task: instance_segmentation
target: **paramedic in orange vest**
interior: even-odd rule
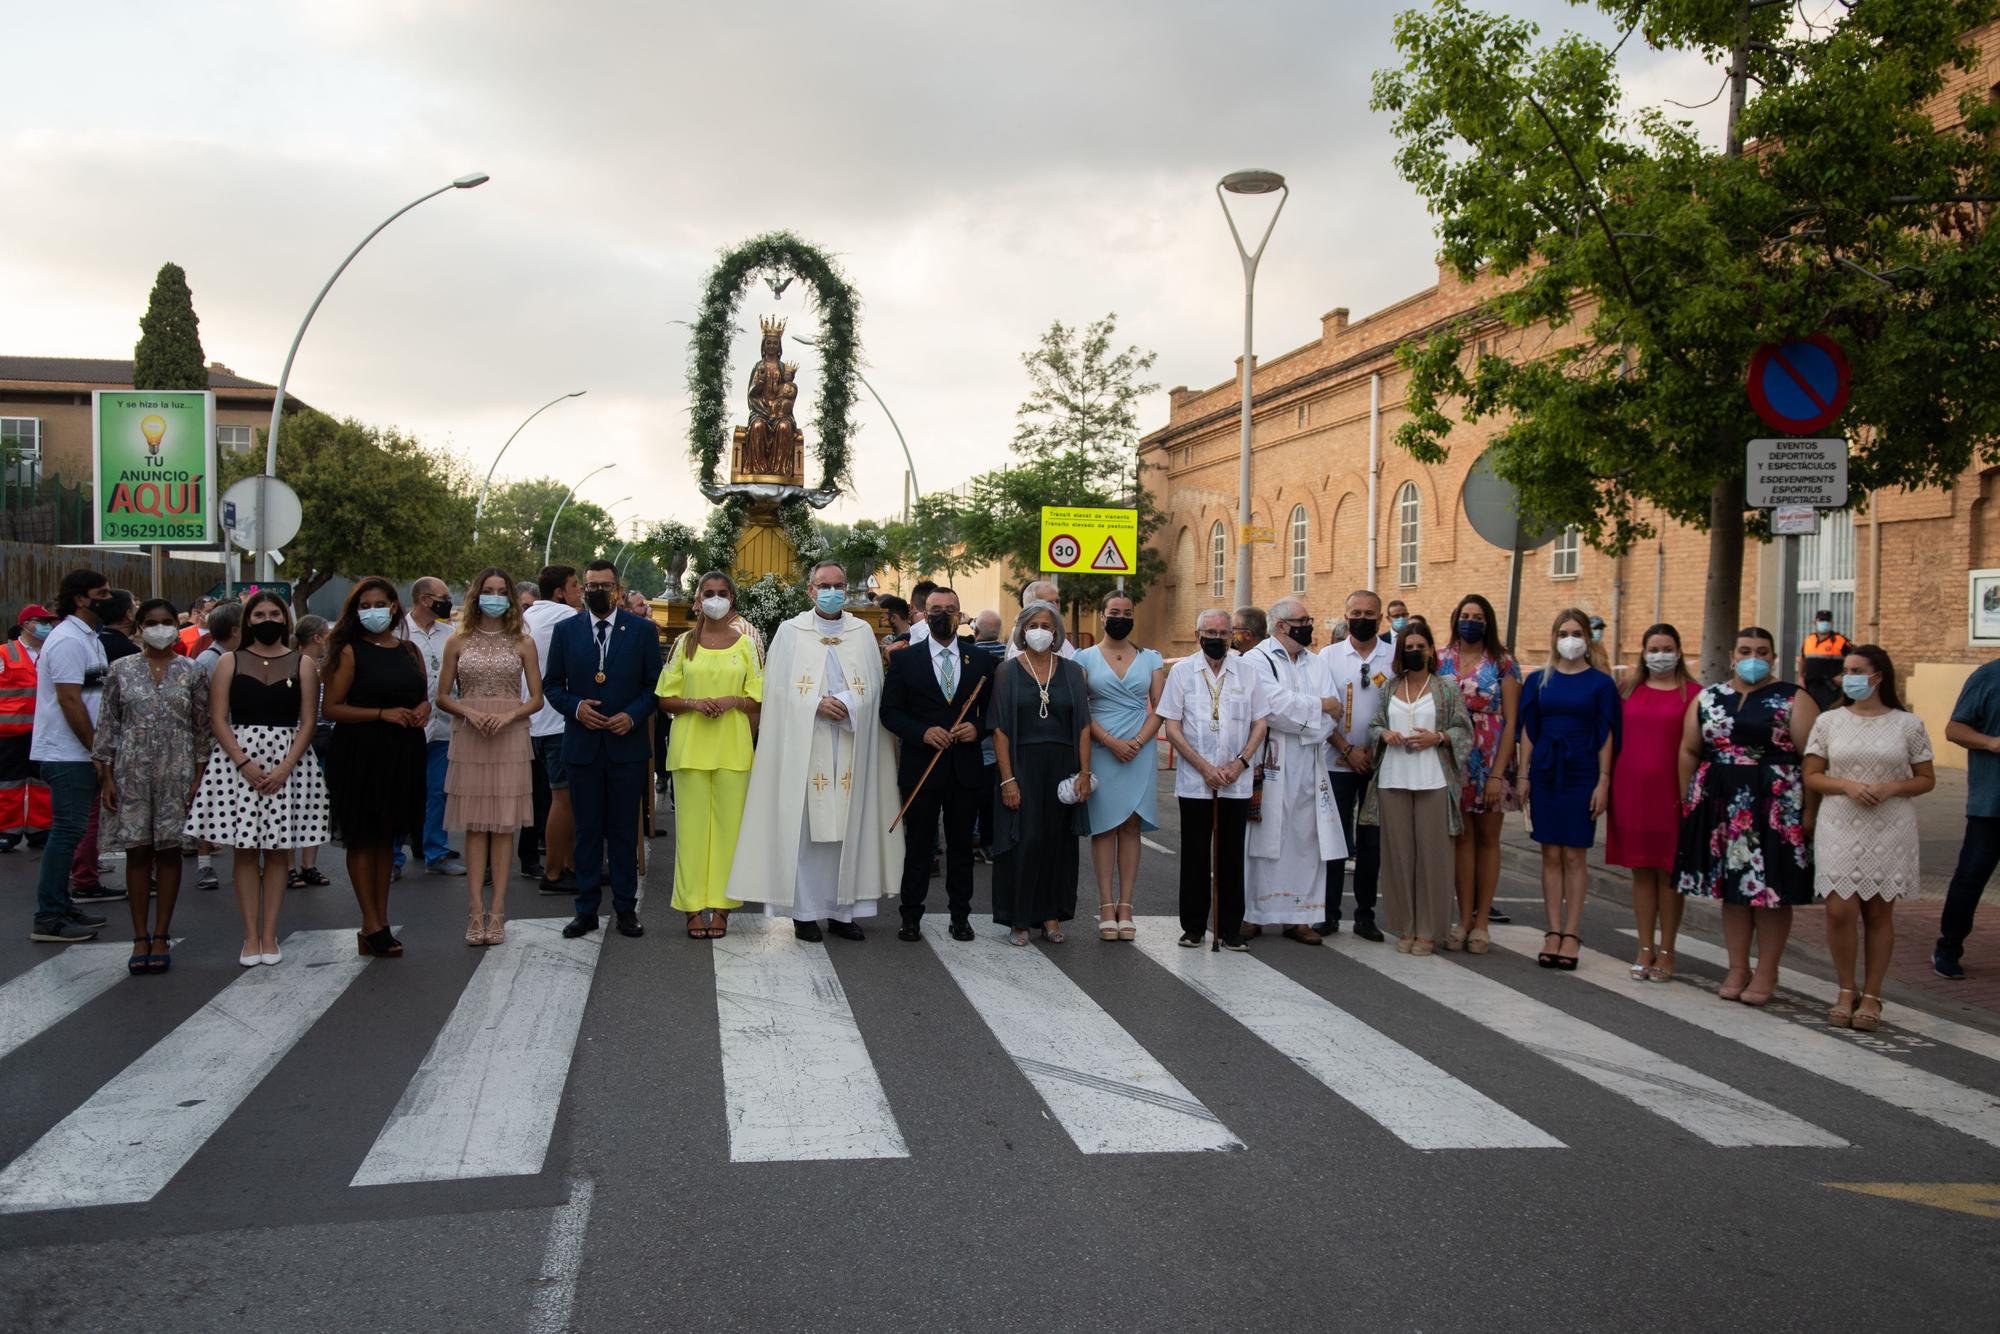
[[[1835,631],[1831,611],[1823,609],[1816,613],[1813,631],[1806,636],[1800,658],[1800,683],[1823,710],[1829,708],[1840,698],[1838,679],[1842,672],[1845,657],[1853,651],[1853,645],[1847,637]]]
[[[51,822],[50,794],[30,756],[37,676],[36,661],[43,640],[57,618],[41,605],[30,604],[22,609],[18,618],[20,637],[0,644],[0,852],[12,851],[25,836],[38,847],[46,838]]]

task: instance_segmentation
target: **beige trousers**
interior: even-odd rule
[[[1381,907],[1387,931],[1435,942],[1450,926],[1454,909],[1456,881],[1454,845],[1448,830],[1449,802],[1457,798],[1456,790],[1448,788],[1421,790],[1378,788],[1381,853]]]

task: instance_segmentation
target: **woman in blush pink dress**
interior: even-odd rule
[[[1684,904],[1671,885],[1681,813],[1677,762],[1688,706],[1700,689],[1686,671],[1681,640],[1672,624],[1656,624],[1647,630],[1641,643],[1646,670],[1627,681],[1622,704],[1623,745],[1614,766],[1608,824],[1606,863],[1631,869],[1633,907],[1640,945],[1630,972],[1633,980],[1670,981],[1674,972],[1674,949]],[[1660,943],[1654,945],[1656,921]]]

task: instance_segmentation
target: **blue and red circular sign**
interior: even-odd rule
[[[1758,416],[1773,429],[1791,435],[1812,436],[1828,427],[1847,406],[1851,388],[1851,371],[1842,349],[1829,335],[1818,332],[1806,338],[1758,347],[1750,361],[1747,392]]]

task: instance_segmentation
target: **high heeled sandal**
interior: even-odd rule
[[[686,913],[686,934],[688,938],[700,940],[709,938],[709,932],[706,919],[706,910]]]
[[[505,913],[487,913],[483,944],[490,946],[503,944],[505,940]]]
[[[1579,967],[1579,956],[1568,956],[1557,954],[1554,966],[1557,970],[1573,972]],[[1580,948],[1583,939],[1578,935],[1571,933],[1560,933],[1560,939],[1575,940]]]
[[[140,975],[150,971],[153,956],[149,953],[134,953],[127,958],[128,975]],[[144,943],[150,947],[153,937],[148,934],[134,935],[133,941],[135,944]]]
[[[153,934],[152,941],[158,951],[148,956],[148,973],[164,973],[170,970],[172,963],[171,951],[173,940],[170,932]]]
[[[1135,941],[1136,937],[1136,923],[1131,915],[1133,906],[1130,901],[1120,901],[1117,906],[1120,915],[1118,919],[1118,940],[1125,942]]]
[[[1557,966],[1556,962],[1559,957],[1558,952],[1546,950],[1537,953],[1536,960],[1538,966],[1544,968],[1553,968]],[[1544,932],[1545,939],[1552,937],[1557,938],[1559,950],[1563,933],[1551,929]]]
[[[1098,927],[1100,941],[1115,942],[1119,939],[1119,925],[1116,905],[1104,902],[1100,907],[1100,917]]]
[[[1472,955],[1483,955],[1489,952],[1490,946],[1490,935],[1483,927],[1471,931],[1467,934],[1465,942],[1465,952]]]
[[[465,943],[469,946],[480,946],[485,944],[485,914],[481,912],[470,912],[464,937]]]
[[[1046,926],[1040,927],[1041,938],[1044,942],[1055,944],[1063,943],[1066,937],[1060,926],[1052,930]]]
[[[1848,1001],[1843,1004],[1841,998],[1851,997],[1858,994],[1856,990],[1851,988],[1841,988],[1837,995],[1835,1004],[1827,1010],[1825,1018],[1830,1025],[1837,1028],[1851,1028],[1854,1015],[1854,1001]]]
[[[1852,1017],[1851,1026],[1855,1031],[1876,1032],[1881,1022],[1883,1001],[1882,997],[1863,993],[1860,998],[1860,1002],[1874,1001],[1877,1008],[1872,1011],[1861,1009],[1858,1003]]]
[[[1675,975],[1674,954],[1672,950],[1661,947],[1654,947],[1655,961],[1647,971],[1647,981],[1661,983],[1671,982]],[[1667,961],[1662,965],[1662,957]]]
[[[1449,952],[1458,952],[1464,948],[1466,936],[1462,926],[1454,925],[1448,929],[1441,944],[1442,949]]]
[[[1726,1001],[1739,1001],[1750,981],[1749,975],[1741,982],[1731,982],[1738,970],[1732,967],[1727,972],[1724,982],[1718,992],[1719,999]],[[1746,968],[1741,971],[1747,974],[1751,973],[1750,969]]]
[[[1635,960],[1628,969],[1631,980],[1640,981],[1646,980],[1650,973],[1655,953],[1654,947],[1650,944],[1644,944],[1639,947],[1642,955],[1649,956],[1643,961]]]

